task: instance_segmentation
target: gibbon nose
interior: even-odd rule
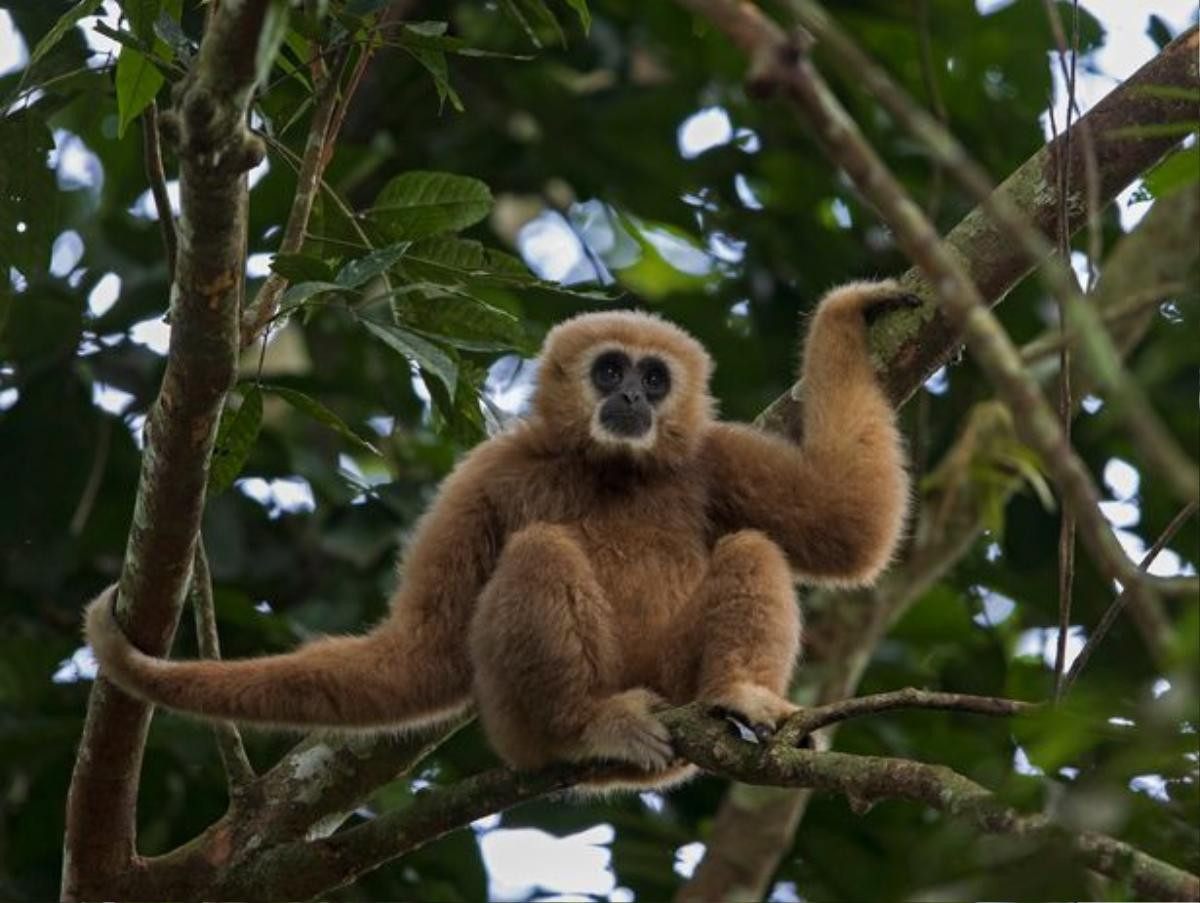
[[[640,403],[645,400],[644,395],[640,389],[634,388],[624,388],[619,392],[620,396],[627,404],[632,405]]]

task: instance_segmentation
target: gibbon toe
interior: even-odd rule
[[[114,584],[107,588],[88,604],[85,616],[85,638],[92,647],[95,655],[102,665],[106,663],[113,665],[128,652],[129,642],[118,625],[113,608],[113,601],[118,586]]]
[[[579,758],[606,759],[629,762],[649,771],[659,771],[667,768],[675,758],[669,731],[650,711],[664,704],[659,696],[647,690],[637,689],[618,694],[603,701],[583,732],[580,739]]]
[[[737,683],[718,693],[704,696],[703,701],[712,708],[731,715],[751,728],[760,739],[768,739],[783,721],[799,710],[799,706],[765,687],[750,683]]]
[[[923,300],[916,294],[898,291],[871,297],[864,305],[863,313],[867,323],[872,323],[881,316],[896,310],[908,310],[921,306]]]
[[[829,311],[847,314],[857,313],[863,316],[868,323],[880,316],[895,310],[912,308],[922,305],[920,297],[903,289],[896,281],[888,279],[875,282],[855,282],[840,287],[830,292],[821,306]]]

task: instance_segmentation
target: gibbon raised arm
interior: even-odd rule
[[[813,321],[803,368],[806,388],[804,438],[799,446],[743,426],[714,422],[708,385],[712,361],[692,336],[653,315],[631,312],[586,314],[560,324],[546,337],[529,417],[470,453],[449,477],[410,542],[388,617],[364,636],[319,639],[287,654],[244,660],[168,661],[146,656],[130,644],[113,616],[111,588],[89,606],[85,628],[105,677],[148,701],[199,716],[290,727],[392,729],[447,718],[474,701],[492,746],[511,765],[531,769],[555,760],[612,759],[631,765],[626,785],[662,786],[687,774],[653,709],[698,700],[735,713],[760,732],[771,730],[796,708],[785,696],[801,639],[794,578],[859,584],[873,579],[890,558],[903,526],[908,483],[895,418],[869,366],[865,315],[905,301],[893,283],[852,284],[828,295]]]
[[[865,328],[866,314],[876,308],[909,303],[894,282],[849,284],[830,293],[821,304],[809,330],[803,360],[804,410],[801,446],[744,425],[719,423],[708,433],[703,453],[712,474],[712,509],[721,532],[750,527],[764,531],[783,547],[794,569],[807,581],[849,585],[871,583],[889,560],[903,529],[909,491],[902,442],[890,403],[878,383],[869,358]]]

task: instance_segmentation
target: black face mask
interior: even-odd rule
[[[653,409],[670,391],[670,370],[658,357],[648,356],[634,363],[624,352],[612,351],[598,357],[592,367],[591,378],[593,385],[604,399],[599,416],[600,424],[615,436],[632,439],[645,435],[653,425]]]

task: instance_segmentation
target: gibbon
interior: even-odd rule
[[[801,627],[793,581],[857,586],[871,582],[892,556],[905,518],[909,490],[901,437],[869,360],[865,322],[881,309],[913,301],[890,282],[849,284],[828,294],[812,321],[802,367],[805,395],[802,444],[715,419],[708,384],[712,363],[703,347],[681,328],[641,312],[587,313],[556,326],[544,342],[529,418],[473,449],[448,477],[409,545],[387,618],[366,635],[320,638],[286,654],[241,660],[173,661],[146,656],[129,642],[111,612],[115,586],[101,594],[88,609],[85,630],[105,677],[151,703],[209,718],[296,728],[388,729],[446,720],[474,701],[492,748],[513,767],[531,770],[553,761],[603,759],[629,763],[641,786],[664,785],[686,773],[653,709],[700,699],[768,732],[797,708],[784,696],[797,658]]]

